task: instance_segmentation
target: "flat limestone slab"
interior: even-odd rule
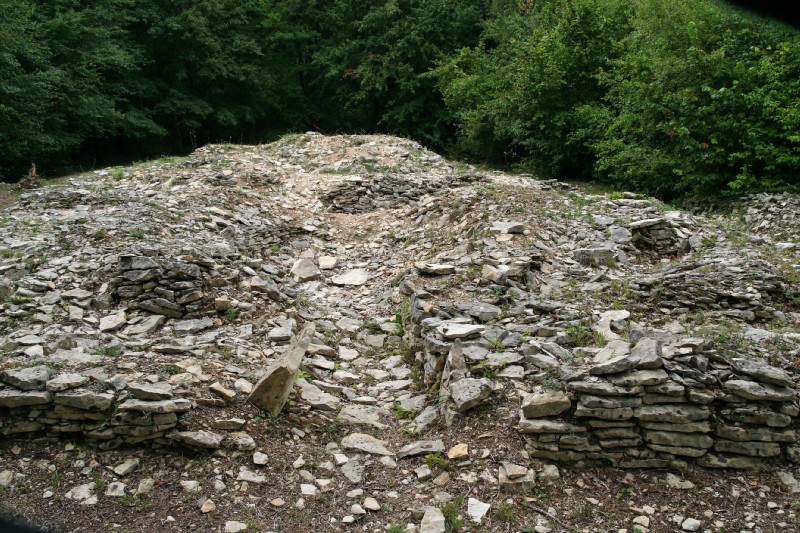
[[[290,345],[284,354],[278,357],[268,369],[263,378],[256,384],[248,398],[248,402],[258,408],[268,412],[274,417],[278,415],[285,403],[292,389],[296,376],[305,353],[309,346],[315,332],[315,322],[309,322]]]

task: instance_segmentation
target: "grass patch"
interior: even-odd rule
[[[403,407],[400,403],[396,403],[392,406],[392,410],[395,416],[398,420],[413,419],[416,413],[413,409],[407,409]]]
[[[458,516],[464,503],[464,496],[458,496],[452,500],[452,501],[442,505],[440,508],[445,519],[445,531],[448,533],[456,533],[460,531],[463,525],[463,519]]]

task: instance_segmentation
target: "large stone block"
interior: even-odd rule
[[[268,412],[274,417],[278,415],[289,396],[305,353],[313,337],[315,330],[315,323],[311,322],[305,326],[301,332],[290,345],[284,354],[278,357],[268,369],[263,378],[256,384],[248,398],[248,402],[258,408]]]

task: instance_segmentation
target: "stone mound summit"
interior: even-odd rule
[[[684,470],[690,467],[752,469],[799,464],[797,363],[800,359],[800,250],[794,225],[800,205],[796,195],[760,195],[743,198],[725,213],[688,214],[631,193],[586,193],[566,183],[480,169],[449,161],[411,141],[387,136],[326,136],[306,133],[263,146],[209,145],[184,158],[86,173],[24,194],[0,219],[0,432],[9,443],[26,442],[37,449],[72,441],[100,452],[135,454],[137,463],[167,452],[207,454],[227,463],[208,478],[219,490],[246,494],[249,486],[270,486],[269,465],[289,458],[289,474],[274,486],[308,502],[329,492],[361,490],[395,469],[408,469],[412,481],[446,489],[456,476],[436,469],[445,460],[465,466],[453,482],[482,488],[469,503],[468,519],[479,525],[487,511],[485,490],[523,496],[543,481],[558,479],[558,465]],[[422,531],[440,531],[436,491],[431,498],[405,503],[403,521],[419,523]],[[106,496],[93,481],[74,487],[64,498],[94,506]],[[381,506],[369,496],[335,519],[352,524]],[[0,486],[14,488],[26,476],[11,462],[0,463]],[[116,496],[143,497],[151,489],[124,485],[125,469],[115,470]],[[490,440],[508,453],[491,453]]]

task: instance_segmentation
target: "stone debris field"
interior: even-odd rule
[[[723,209],[683,211],[632,193],[604,192],[451,162],[412,141],[386,136],[326,136],[308,133],[261,146],[208,145],[188,156],[84,173],[24,192],[0,217],[0,513],[53,531],[368,532],[757,532],[800,531],[800,445],[798,441],[800,340],[800,197],[786,193],[745,196]]]

